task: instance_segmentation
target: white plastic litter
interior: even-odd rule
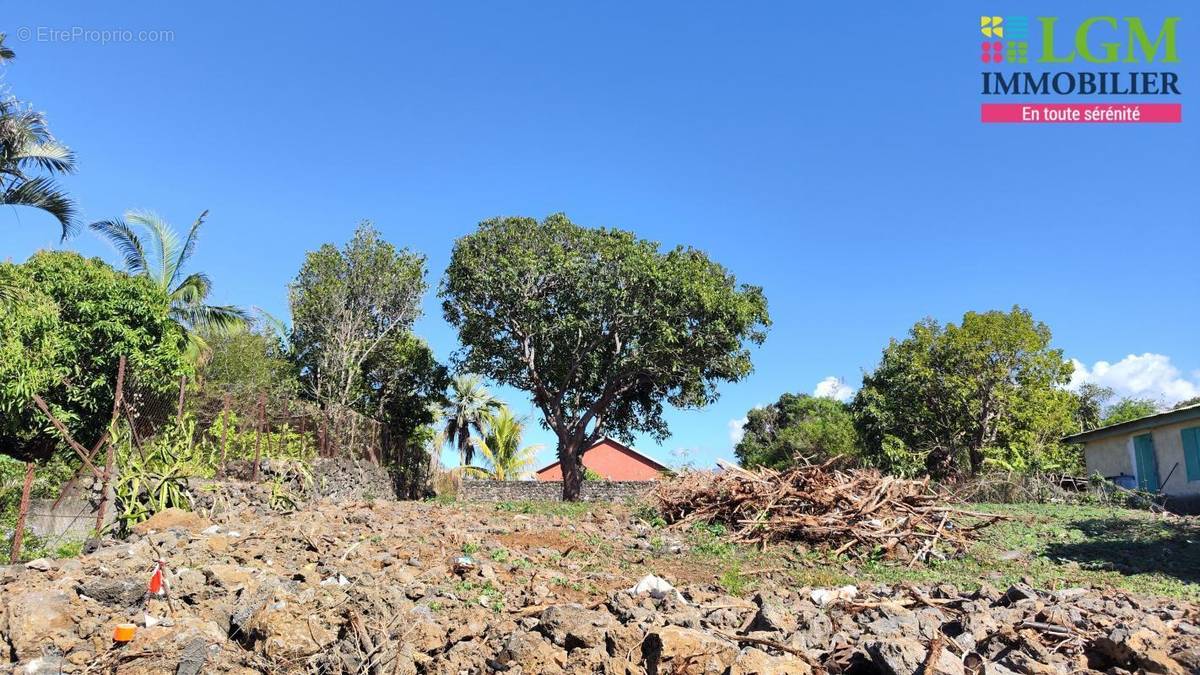
[[[656,599],[660,599],[672,594],[683,604],[687,604],[681,594],[668,582],[664,579],[655,575],[647,575],[640,580],[632,587],[626,591],[632,595],[637,596],[647,594]]]
[[[219,533],[221,529],[221,526],[215,524],[208,527],[201,531],[201,533],[207,535],[211,535]]]
[[[339,573],[335,576],[331,576],[323,580],[318,584],[321,586],[329,586],[333,585],[344,586],[348,585],[350,582],[345,576]]]
[[[838,588],[818,589],[811,591],[810,596],[813,602],[821,606],[825,606],[836,601],[849,600],[857,596],[858,590],[854,585],[847,585]]]

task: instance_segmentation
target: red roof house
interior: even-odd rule
[[[583,451],[582,460],[583,465],[608,480],[621,481],[641,481],[658,480],[662,472],[669,470],[666,466],[626,445],[605,436]],[[557,461],[535,472],[536,480],[549,481],[562,481],[561,463]]]

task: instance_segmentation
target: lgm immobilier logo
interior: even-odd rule
[[[1180,96],[1177,35],[1178,16],[1151,22],[1139,17],[1090,16],[1075,22],[1052,16],[1034,17],[989,15],[980,17],[981,52],[976,56],[984,66],[981,72],[982,94],[989,99],[980,105],[982,123],[1177,123],[1182,121],[1182,105],[1176,102]],[[1086,102],[1060,102],[1060,97],[1083,98]],[[1059,97],[1050,102],[1039,102],[1038,97]],[[999,98],[1017,102],[990,102]]]

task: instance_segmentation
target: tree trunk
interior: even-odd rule
[[[583,482],[583,468],[580,453],[580,444],[572,440],[559,440],[558,452],[563,478],[563,501],[576,502],[580,500],[581,487]]]

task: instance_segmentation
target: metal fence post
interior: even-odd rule
[[[252,471],[252,482],[257,482],[259,478],[259,464],[261,456],[261,439],[265,422],[265,394],[261,394],[259,402],[259,416],[256,435],[255,454],[254,463]]]
[[[30,496],[35,474],[35,462],[30,461],[26,463],[26,470],[22,492],[20,500],[18,516],[11,544],[10,557],[10,563],[14,564],[19,561],[23,543],[25,524],[30,505]]]

